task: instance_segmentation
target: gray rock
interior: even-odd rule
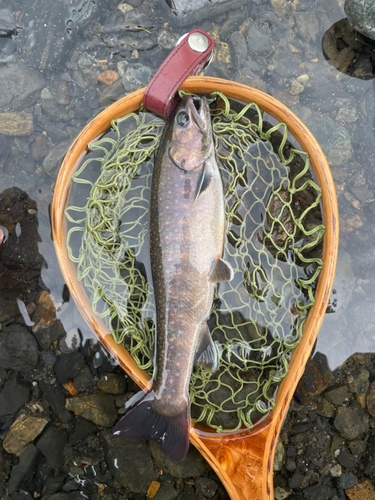
[[[117,419],[118,415],[113,398],[109,395],[101,393],[96,394],[86,394],[77,396],[66,400],[66,409],[73,411],[77,415],[79,415],[95,423],[96,425],[104,427],[112,427]]]
[[[195,493],[193,488],[189,486],[185,486],[185,487],[182,493],[178,495],[177,500],[198,500],[198,498],[196,494]]]
[[[189,25],[193,23],[200,22],[202,19],[215,17],[224,12],[228,11],[232,11],[247,3],[247,0],[175,0],[172,2],[166,2],[163,0],[158,0],[158,10],[159,8],[171,23],[181,26]]]
[[[296,12],[295,16],[298,32],[299,30],[300,35],[303,40],[308,39],[313,40],[311,41],[316,41],[317,37],[319,33],[319,25],[318,20],[314,12],[310,11],[306,11],[304,12]]]
[[[355,439],[365,432],[367,428],[365,424],[362,419],[362,413],[359,408],[347,407],[340,407],[337,412],[334,422],[335,427],[345,439],[351,440]]]
[[[154,75],[154,71],[150,68],[139,63],[129,64],[123,77],[122,78],[122,82],[126,92],[132,92],[146,86]]]
[[[69,445],[73,445],[97,431],[97,427],[91,422],[79,416],[75,418],[73,430],[69,433]]]
[[[375,380],[371,385],[367,394],[366,400],[366,404],[368,412],[373,416],[375,416]]]
[[[11,110],[22,110],[32,105],[44,84],[43,80],[39,73],[31,68],[20,62],[16,64],[10,64],[6,66],[3,66],[0,72],[0,87],[2,90],[0,94],[0,110],[4,111]]]
[[[241,68],[247,57],[247,46],[245,38],[243,34],[238,31],[236,31],[231,34],[229,44],[233,55],[234,63],[237,68]]]
[[[36,445],[38,449],[42,452],[46,459],[48,466],[52,469],[59,471],[65,463],[64,450],[65,446],[68,440],[68,434],[67,430],[62,428],[58,429],[52,427],[48,427],[43,433]]]
[[[337,166],[343,164],[351,159],[352,151],[351,137],[347,129],[333,120],[329,118],[321,116],[315,116],[307,122],[307,124],[313,134],[320,144],[330,166]]]
[[[38,454],[38,450],[33,443],[29,443],[23,450],[20,456],[20,459],[17,465],[13,466],[10,478],[7,486],[10,494],[14,493],[18,490],[24,479],[29,473],[33,470],[37,460]]]
[[[352,454],[353,454],[353,457],[357,460],[361,459],[361,458],[364,453],[366,449],[366,445],[365,441],[359,440],[356,439],[349,442],[348,445]]]
[[[75,377],[74,377],[73,381],[75,389],[81,392],[83,392],[87,390],[93,390],[95,387],[95,381],[91,372],[88,366],[84,365],[80,371],[79,375]]]
[[[23,326],[16,324],[4,328],[0,333],[0,367],[22,372],[30,372],[37,366],[38,360],[38,350],[37,343],[33,335]]]
[[[65,407],[65,398],[61,391],[61,387],[56,385],[52,385],[44,380],[40,380],[38,383],[42,390],[52,410],[56,416],[62,424],[67,424],[73,417],[72,413],[68,411]]]
[[[344,402],[348,395],[348,389],[346,385],[336,385],[338,386],[334,386],[329,389],[325,391],[324,395],[327,400],[331,403],[335,405],[340,405]]]
[[[121,80],[117,80],[116,82],[109,86],[105,88],[101,95],[99,97],[99,101],[101,105],[106,106],[110,105],[116,101],[124,96],[124,88],[123,84]]]
[[[349,473],[343,473],[340,477],[338,481],[337,486],[342,489],[347,489],[352,487],[358,483],[358,478],[351,472],[347,472]]]
[[[30,388],[28,384],[17,382],[17,374],[15,373],[5,384],[0,394],[0,416],[7,415],[11,415],[18,411],[25,403],[29,401],[30,393]]]
[[[318,415],[320,415],[329,418],[333,417],[335,413],[335,411],[331,403],[329,403],[325,397],[322,397],[321,401],[318,403],[316,411]]]
[[[59,144],[52,149],[48,154],[43,161],[43,166],[46,172],[54,179],[56,179],[58,171],[60,167],[61,163],[65,156],[72,142],[69,138],[69,140],[64,141]]]
[[[344,10],[347,17],[349,23],[353,28],[371,39],[375,39],[375,5],[373,0],[346,0],[344,6]]]
[[[266,18],[262,19],[262,18],[252,24],[249,30],[246,41],[247,41],[248,50],[249,54],[265,55],[269,54],[272,48],[273,44],[273,35],[274,31],[272,27],[272,23]]]
[[[352,456],[351,456],[345,449],[341,451],[337,458],[340,465],[341,465],[347,469],[351,469],[354,468],[355,464],[355,462]]]
[[[65,474],[63,473],[58,473],[60,474],[50,476],[46,478],[44,486],[43,485],[42,495],[43,499],[48,498],[59,490],[63,483],[65,479]]]
[[[149,448],[144,441],[139,441],[127,440],[114,436],[110,430],[108,430],[101,433],[105,455],[110,471],[118,482],[123,486],[128,488],[132,491],[138,493],[146,493],[149,486],[154,476],[154,468]]]
[[[300,487],[302,483],[304,478],[304,475],[298,468],[294,473],[290,480],[289,479],[288,485],[290,488],[295,489]]]
[[[173,32],[165,30],[161,30],[158,36],[157,41],[160,48],[168,50],[173,50],[176,44],[178,39],[174,34]]]
[[[315,485],[317,486],[312,486],[304,489],[303,491],[304,497],[305,500],[329,500],[335,495],[336,491],[335,489],[329,486],[323,485]]]
[[[178,494],[176,490],[172,485],[173,484],[162,484],[155,496],[154,499],[157,500],[174,500],[177,498]]]
[[[195,486],[197,493],[202,495],[207,498],[210,498],[214,496],[218,488],[218,486],[216,482],[209,478],[205,477],[199,477],[195,482]]]
[[[370,375],[368,370],[362,367],[357,367],[353,374],[353,379],[349,382],[349,387],[352,392],[356,394],[365,394],[370,386],[369,377]]]
[[[54,366],[54,370],[57,378],[60,383],[63,384],[67,383],[71,379],[77,377],[80,373],[84,365],[84,358],[82,354],[78,351],[74,351],[74,352],[61,356],[57,361]]]
[[[150,442],[149,445],[154,460],[158,465],[162,469],[171,475],[177,478],[185,478],[194,477],[196,478],[205,474],[209,469],[208,465],[196,448],[190,446],[186,457],[182,462],[178,463],[173,462],[160,451],[160,447],[154,442]]]

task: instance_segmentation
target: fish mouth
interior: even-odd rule
[[[207,124],[210,119],[210,112],[207,99],[206,97],[202,97],[198,100],[194,100],[192,96],[188,96],[186,106],[188,110],[191,117],[193,123],[198,130],[203,133],[207,130]]]

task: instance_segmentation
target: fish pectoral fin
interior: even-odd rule
[[[206,167],[206,163],[204,163],[202,170],[202,172],[198,182],[196,193],[194,201],[197,200],[201,193],[205,191],[207,188],[209,184],[211,177],[211,175]]]
[[[218,357],[215,345],[212,339],[207,323],[204,324],[201,331],[200,338],[201,340],[198,348],[195,354],[195,363],[201,366],[205,369],[211,372],[215,372],[218,367]]]
[[[220,258],[217,258],[214,263],[208,280],[212,283],[217,283],[231,281],[234,275],[234,272],[230,264]]]

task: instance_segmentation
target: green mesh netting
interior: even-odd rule
[[[255,103],[245,105],[229,100],[219,92],[210,95],[213,130],[217,156],[223,179],[227,224],[224,257],[232,266],[235,273],[232,282],[220,284],[208,324],[220,355],[220,368],[212,374],[199,367],[195,368],[190,381],[191,414],[193,421],[201,422],[219,431],[252,426],[254,421],[273,409],[278,384],[287,373],[291,354],[300,341],[308,310],[314,303],[314,287],[323,264],[321,258],[321,242],[324,231],[320,207],[321,190],[313,180],[309,168],[309,154],[294,149],[288,137],[287,127],[282,122],[272,126]],[[70,224],[67,239],[69,256],[77,265],[77,276],[84,284],[92,302],[94,312],[104,320],[117,342],[124,344],[140,367],[152,374],[151,350],[154,342],[156,316],[149,259],[148,216],[153,160],[165,122],[141,111],[112,122],[112,130],[89,146],[90,154],[72,179],[81,186],[72,191],[71,202],[80,206],[69,206],[65,213]]]

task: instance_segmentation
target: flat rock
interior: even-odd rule
[[[209,466],[200,453],[192,446],[190,446],[186,457],[181,463],[176,463],[172,461],[160,451],[160,447],[155,442],[151,441],[149,445],[154,460],[162,470],[177,478],[187,478],[192,477],[196,478],[205,474],[209,470]]]
[[[124,76],[122,78],[122,82],[126,92],[132,92],[141,88],[147,85],[151,79],[153,77],[154,73],[152,69],[139,63],[129,64],[126,69]]]
[[[370,384],[369,379],[370,374],[368,370],[363,367],[357,367],[353,373],[351,382],[349,384],[349,388],[353,393],[358,394],[362,394],[366,393],[368,389]]]
[[[109,373],[102,376],[99,380],[97,384],[98,388],[104,392],[110,394],[123,394],[126,389],[126,380],[124,375],[122,375],[111,373]]]
[[[31,414],[21,414],[15,421],[10,428],[3,442],[3,447],[8,453],[18,455],[25,446],[36,438],[43,430],[49,421],[47,417],[43,415]]]
[[[154,477],[154,468],[149,448],[144,441],[134,440],[128,440],[113,436],[111,430],[106,430],[101,433],[105,455],[110,471],[118,482],[124,487],[128,488],[132,491],[138,493],[146,493],[150,484]]]
[[[352,487],[345,490],[345,494],[347,495],[350,500],[375,500],[375,489],[374,485],[371,480],[367,478],[363,478],[360,482]]]
[[[300,403],[304,404],[310,401],[314,397],[322,393],[330,382],[333,376],[329,368],[327,358],[324,354],[317,352],[312,359],[309,360],[306,365],[304,374],[301,379],[297,387],[296,396]]]
[[[9,136],[23,136],[30,135],[34,132],[33,115],[25,112],[12,112],[10,113],[0,113],[0,133]]]
[[[79,415],[95,423],[96,425],[104,427],[112,427],[117,419],[118,415],[113,398],[109,395],[101,393],[96,394],[80,395],[66,400],[66,409],[73,411],[77,415]]]
[[[332,387],[325,391],[324,395],[327,400],[334,405],[341,405],[345,400],[348,396],[348,387],[345,385],[338,385]]]
[[[54,179],[57,177],[57,174],[60,167],[61,163],[65,156],[72,142],[70,138],[69,140],[64,141],[59,144],[53,148],[43,160],[43,166],[46,172]]]
[[[78,351],[73,351],[73,352],[63,355],[57,360],[54,366],[54,370],[57,378],[60,383],[63,384],[67,383],[71,379],[77,377],[84,365],[84,358],[82,354]]]
[[[73,430],[69,433],[69,445],[73,445],[97,431],[97,427],[91,422],[79,416],[74,419],[74,426]]]
[[[20,459],[17,465],[13,466],[10,478],[7,487],[10,494],[15,493],[19,488],[22,483],[23,479],[33,470],[37,460],[38,456],[38,450],[34,444],[30,443],[22,450],[20,455]]]
[[[352,440],[357,438],[366,431],[366,427],[362,420],[361,410],[351,407],[340,407],[337,412],[334,422],[335,427],[345,439]]]
[[[304,498],[306,500],[329,500],[335,495],[336,491],[335,489],[329,486],[323,485],[318,485],[314,486],[311,486],[303,490]]]
[[[195,485],[196,491],[197,493],[202,495],[207,498],[210,498],[214,496],[218,488],[218,484],[216,482],[209,478],[205,477],[200,477],[195,481]]]
[[[351,472],[346,472],[348,473],[344,473],[339,477],[337,485],[340,488],[345,490],[351,488],[357,484],[358,482],[358,478]]]
[[[21,62],[17,62],[2,67],[0,74],[0,86],[1,90],[0,97],[0,110],[4,111],[9,110],[22,110],[33,104],[40,90],[44,85],[44,81],[39,72],[27,66]]]
[[[172,484],[162,484],[158,491],[154,497],[154,500],[174,500],[177,498],[178,494],[176,490],[173,486]]]
[[[366,404],[368,412],[374,417],[375,417],[375,380],[371,385],[368,391],[366,399]]]
[[[349,23],[353,28],[371,39],[375,39],[375,11],[374,4],[373,0],[346,0],[344,6],[345,13],[347,17]]]
[[[65,398],[62,392],[62,386],[52,385],[44,380],[39,380],[38,384],[41,388],[51,408],[55,415],[59,420],[62,424],[66,424],[72,420],[73,415],[65,407]]]
[[[38,348],[37,343],[34,337],[26,328],[21,325],[16,324],[4,327],[0,334],[0,367],[22,372],[30,372],[37,366],[38,360]]]
[[[68,434],[67,430],[63,428],[57,429],[53,427],[48,427],[43,433],[36,445],[38,449],[42,452],[46,459],[48,466],[52,469],[57,471],[61,469],[65,462],[64,451],[65,446],[68,440]]]
[[[325,417],[330,418],[334,416],[335,412],[333,405],[329,402],[327,400],[325,397],[322,397],[321,401],[318,403],[316,411],[317,414]]]
[[[5,384],[0,394],[0,416],[11,415],[17,412],[25,403],[29,401],[30,393],[30,388],[28,384],[22,383],[17,381],[17,374],[15,373]]]

